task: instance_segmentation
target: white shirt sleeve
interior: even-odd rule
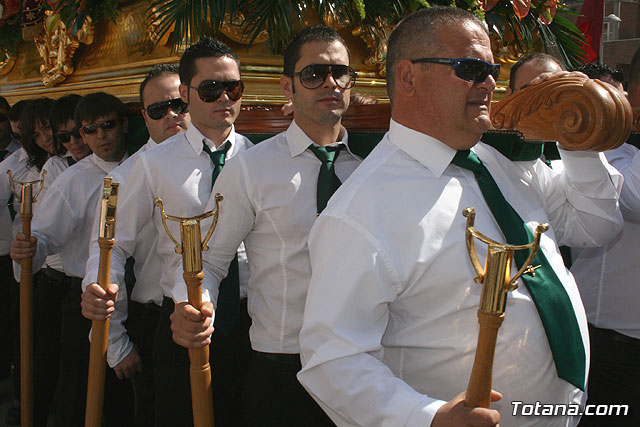
[[[560,173],[552,170],[539,161],[534,165],[535,179],[540,188],[541,198],[546,204],[545,209],[559,244],[577,247],[596,247],[608,243],[622,228],[622,218],[618,203],[619,195],[622,188],[622,176],[609,165],[603,155],[595,152],[559,150],[565,170]]]
[[[628,219],[637,221],[640,220],[640,150],[628,144],[625,144],[617,149],[606,152],[606,156],[611,165],[617,169],[624,177],[624,184],[620,199],[621,210],[624,217]]]
[[[382,361],[383,354],[382,339],[389,321],[389,307],[405,285],[399,282],[391,258],[386,255],[381,243],[376,241],[371,234],[353,224],[327,216],[320,216],[313,227],[309,241],[309,248],[313,273],[307,296],[303,325],[300,336],[301,355],[303,367],[297,378],[337,425],[372,426],[429,426],[436,412],[445,402],[427,396],[416,391],[389,369]],[[345,249],[358,255],[336,265],[336,251]]]

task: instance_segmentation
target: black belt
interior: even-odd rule
[[[589,327],[589,333],[592,335],[597,336],[608,339],[613,341],[620,342],[626,344],[635,346],[640,348],[640,340],[623,334],[614,330],[608,329],[598,328],[590,324]]]
[[[301,362],[300,358],[300,354],[278,353],[270,353],[255,351],[254,349],[254,353],[256,357],[268,360],[279,363],[286,364],[300,364]]]
[[[55,269],[48,266],[45,269],[45,274],[49,277],[55,280],[62,281],[67,280],[71,280],[72,278],[71,277],[66,275],[65,273]]]

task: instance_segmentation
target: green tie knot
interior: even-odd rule
[[[224,166],[227,153],[231,146],[230,141],[226,141],[220,148],[212,152],[203,139],[203,150],[209,155],[215,167],[220,167]]]
[[[322,163],[319,172],[317,184],[317,214],[320,214],[326,206],[328,201],[335,191],[340,187],[341,183],[334,170],[334,163],[340,151],[344,147],[343,143],[336,146],[325,146],[327,147],[317,146],[312,144],[308,147]]]

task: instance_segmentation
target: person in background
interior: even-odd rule
[[[136,400],[136,426],[154,426],[154,422],[153,344],[156,326],[159,320],[163,295],[158,283],[161,278],[162,266],[156,251],[157,235],[151,222],[137,234],[135,250],[132,258],[135,283],[126,283],[131,292],[130,299],[123,291],[110,318],[109,339],[106,360],[120,378],[131,378]],[[152,67],[140,86],[140,101],[143,107],[142,112],[149,135],[148,141],[124,163],[112,171],[110,175],[124,188],[135,158],[173,136],[186,131],[191,122],[186,103],[180,98],[179,89],[180,82],[177,66],[170,64],[159,64]],[[99,218],[96,218],[91,240],[90,253],[86,269],[89,273],[84,280],[89,283],[96,280],[91,274],[98,270],[100,250],[98,242]],[[90,291],[83,293],[83,315],[91,319],[89,298],[100,298]],[[117,220],[127,221],[120,216],[116,216]]]
[[[587,403],[594,405],[614,404],[618,405],[629,404],[629,414],[625,416],[600,416],[582,417],[580,427],[596,426],[600,427],[640,425],[640,318],[636,310],[640,300],[638,291],[637,278],[640,273],[640,266],[635,256],[635,251],[640,234],[640,152],[636,146],[626,143],[620,147],[605,153],[607,160],[625,176],[620,201],[624,222],[622,231],[612,240],[601,247],[584,249],[572,248],[573,263],[571,270],[577,281],[589,322],[589,332],[591,344],[591,363],[587,388],[588,398]],[[632,107],[640,107],[640,48],[632,60],[628,94]],[[606,81],[612,78],[610,69],[602,67],[590,67],[584,71],[591,77]],[[619,75],[613,82],[620,81]]]

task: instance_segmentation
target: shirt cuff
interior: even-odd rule
[[[420,403],[414,410],[407,421],[407,426],[430,426],[436,413],[446,402],[441,400],[436,400],[428,399]]]
[[[106,358],[108,363],[111,368],[115,367],[123,361],[129,354],[133,350],[134,346],[130,340],[127,334],[123,334],[118,337],[112,340],[110,339],[108,343],[107,354]]]

